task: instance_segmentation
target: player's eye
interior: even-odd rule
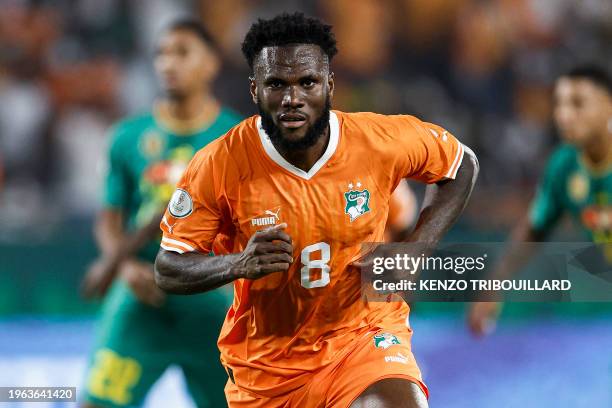
[[[267,82],[267,86],[273,89],[280,89],[283,85],[282,81],[278,80],[271,80]]]
[[[172,50],[167,47],[160,47],[155,50],[155,57],[158,57],[170,55],[172,54]]]
[[[306,88],[310,88],[314,86],[316,83],[313,79],[309,78],[302,80],[302,86]]]

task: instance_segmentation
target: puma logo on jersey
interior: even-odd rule
[[[385,362],[393,362],[405,364],[408,364],[408,358],[400,353],[398,351],[397,355],[393,356],[385,356]]]
[[[279,215],[280,207],[278,207],[275,211],[269,210],[265,210],[264,215],[266,216],[260,217],[256,217],[251,220],[252,226],[268,226],[275,225],[280,219]]]
[[[280,208],[278,208],[276,212],[274,212],[270,210],[266,210],[265,213],[266,215],[270,215],[276,218],[276,220],[279,220],[279,216]]]

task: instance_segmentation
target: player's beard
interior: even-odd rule
[[[303,150],[316,144],[316,143],[324,133],[329,123],[331,104],[329,93],[326,97],[325,105],[322,113],[307,130],[305,136],[298,140],[288,140],[283,137],[281,130],[274,122],[272,116],[263,110],[262,106],[258,102],[257,106],[262,119],[261,122],[263,128],[266,132],[273,144],[275,146],[281,150]]]

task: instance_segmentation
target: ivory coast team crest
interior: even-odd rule
[[[362,215],[370,211],[369,203],[370,197],[370,192],[366,189],[361,190],[357,190],[353,189],[353,184],[351,183],[348,185],[349,191],[344,193],[345,201],[345,214],[349,215],[351,222]],[[361,187],[361,183],[357,183],[357,188]]]
[[[400,344],[399,339],[395,335],[390,333],[385,332],[374,335],[373,339],[374,341],[374,346],[377,348],[387,349],[392,346]]]

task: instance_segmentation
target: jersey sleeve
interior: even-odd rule
[[[104,183],[103,202],[104,206],[110,208],[124,208],[128,206],[129,192],[131,191],[129,173],[126,167],[125,154],[122,146],[123,134],[121,128],[115,128],[111,133],[111,141],[108,153],[108,167]]]
[[[552,156],[547,164],[543,176],[538,185],[535,197],[531,204],[529,212],[529,219],[532,229],[541,233],[547,233],[557,222],[563,213],[561,187],[559,181],[564,179],[559,175],[563,174],[562,167],[563,155],[563,151],[558,151]]]
[[[204,253],[212,252],[214,242],[219,232],[222,219],[222,213],[218,200],[220,193],[220,187],[219,178],[211,156],[205,149],[196,154],[183,174],[170,201],[160,224],[163,234],[161,245],[163,249],[180,253],[197,251]]]
[[[399,178],[410,178],[427,183],[434,183],[446,179],[454,179],[463,159],[464,147],[451,133],[439,126],[421,121],[414,117],[406,115],[396,115],[388,117],[389,123],[388,131],[392,132],[394,138],[393,153]]]

